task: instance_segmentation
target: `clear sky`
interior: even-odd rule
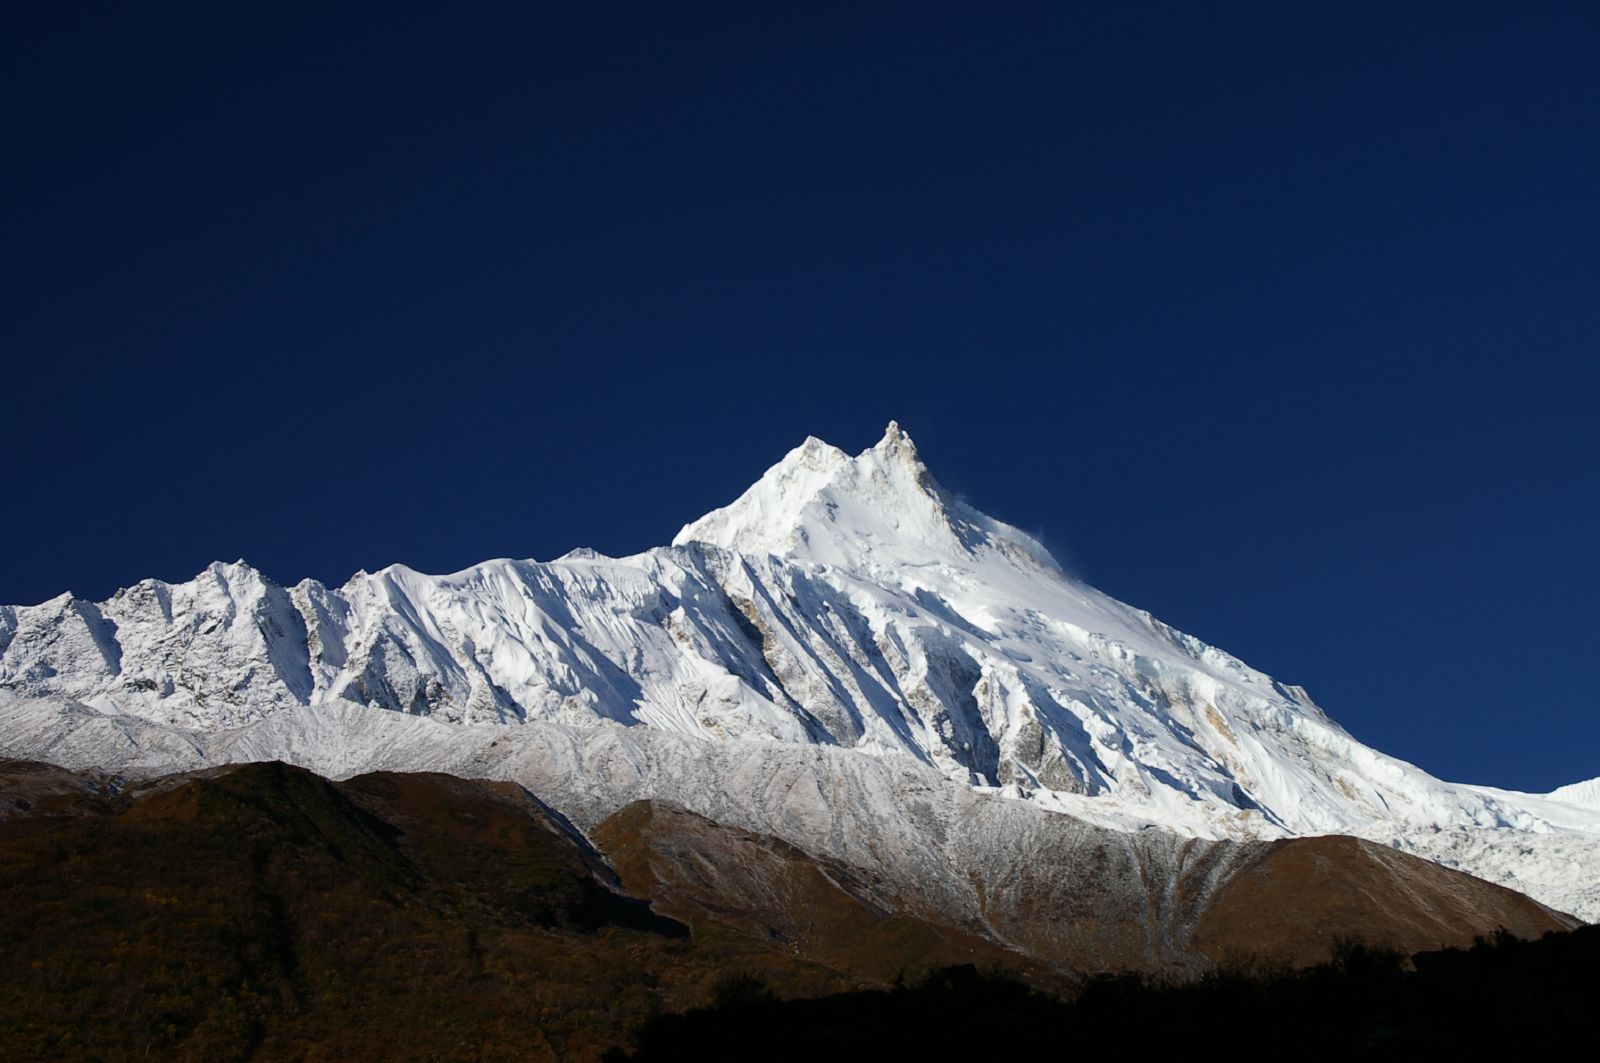
[[[938,478],[992,514],[1036,533],[1089,581],[1289,682],[1299,682],[1359,738],[1448,778],[1539,790],[1600,773],[1595,686],[1600,525],[1600,11],[1595,4],[916,4],[544,4],[464,5],[6,4],[1,19],[4,505],[0,519],[0,601],[32,604],[68,589],[96,599],[145,576],[184,580],[214,559],[246,558],[283,583],[396,563],[446,572],[492,556],[550,558],[582,544],[616,555],[666,543],[681,524],[728,500],[809,433],[855,452],[900,419]]]

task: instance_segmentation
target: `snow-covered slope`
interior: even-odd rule
[[[893,423],[878,444],[854,458],[813,438],[789,454],[739,499],[684,528],[670,546],[619,560],[579,551],[551,563],[495,560],[449,576],[427,576],[398,565],[331,589],[313,581],[282,589],[243,563],[215,564],[184,585],[145,581],[97,604],[63,596],[38,606],[0,609],[0,685],[38,707],[12,712],[0,737],[14,754],[43,756],[71,723],[75,765],[129,763],[158,748],[168,757],[256,748],[319,768],[346,761],[352,708],[408,714],[456,725],[638,726],[691,739],[842,747],[1113,826],[1157,825],[1208,838],[1342,832],[1383,838],[1504,881],[1600,876],[1600,810],[1593,803],[1449,784],[1362,745],[1330,720],[1305,694],[1066,576],[1033,539],[954,500],[933,481],[909,438]],[[1538,855],[1500,867],[1503,845],[1479,853],[1484,831],[1560,839],[1559,874],[1534,869]],[[1558,882],[1536,895],[1558,907],[1573,904]],[[308,724],[334,708],[342,730]],[[279,743],[251,746],[250,732]]]
[[[1600,777],[1558,788],[1547,795],[1550,799],[1584,808],[1600,811]]]

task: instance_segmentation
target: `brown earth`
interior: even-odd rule
[[[736,935],[762,942],[776,952],[802,958],[871,982],[912,979],[942,967],[965,963],[1014,972],[1034,982],[1054,984],[1063,981],[1050,968],[974,932],[888,908],[880,899],[884,887],[856,869],[816,858],[778,839],[727,826],[665,802],[637,802],[608,817],[592,834],[592,841],[604,852],[630,894],[653,898],[653,909],[689,924],[699,940],[709,935]]]
[[[12,761],[0,768],[0,1058],[594,1059],[654,1015],[685,1011],[760,988],[786,999],[879,987],[957,963],[1003,971],[1069,995],[1077,977],[1112,969],[1198,972],[1213,961],[1297,966],[1326,959],[1333,944],[1352,941],[1409,952],[1467,943],[1503,929],[1523,938],[1577,924],[1521,895],[1368,843],[1332,837],[1257,845],[1187,841],[1066,827],[1008,845],[1005,856],[966,872],[980,899],[976,910],[913,910],[897,900],[906,886],[659,802],[634,803],[584,835],[520,786],[430,774],[376,773],[337,784],[284,764],[245,765],[139,782]]]
[[[51,765],[27,761],[0,761],[0,822],[97,813],[107,814],[124,809],[131,803],[121,792],[121,786],[115,777],[98,773],[79,773]]]
[[[1581,925],[1579,920],[1554,912],[1522,894],[1380,845],[1350,837],[1328,836],[1267,843],[1213,895],[1190,939],[1198,953],[1229,964],[1284,963],[1300,966],[1326,961],[1337,946],[1354,941],[1407,954],[1471,945],[1477,937],[1491,937],[1500,929],[1524,940]]]
[[[1396,851],[1351,838],[1325,837],[1266,843],[1177,841],[1158,832],[1124,833],[1083,827],[1041,834],[999,859],[966,870],[978,898],[977,912],[938,909],[897,899],[910,892],[859,869],[813,856],[780,840],[720,824],[670,804],[639,801],[606,819],[591,835],[631,893],[652,898],[655,908],[700,929],[715,925],[866,978],[884,979],[960,962],[1013,971],[1037,984],[1112,971],[1134,971],[1171,977],[1195,976],[1218,964],[1304,966],[1328,961],[1339,946],[1355,943],[1406,953],[1460,946],[1505,931],[1525,939],[1580,923],[1510,890]]]
[[[684,927],[611,888],[603,863],[566,825],[518,787],[432,775],[377,775],[336,784],[283,764],[251,765],[165,780],[125,802],[103,800],[101,779],[84,776],[75,790],[58,772],[4,765],[2,800],[31,813],[0,825],[0,1058],[325,1059],[594,1059],[646,1018],[713,1003],[730,975],[753,966],[783,996],[815,996],[861,986],[860,980],[732,933],[693,941]]]

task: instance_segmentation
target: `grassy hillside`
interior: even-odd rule
[[[592,1058],[650,1014],[705,1004],[730,973],[759,960],[760,975],[794,993],[831,993],[862,983],[734,935],[697,945],[683,926],[606,887],[604,867],[561,822],[516,787],[424,775],[366,776],[338,786],[300,769],[269,763],[189,778],[144,795],[0,822],[0,1055],[7,1059],[78,1057],[180,1059]]]
[[[1570,1028],[1594,994],[1600,931],[1418,956],[1413,972],[1393,954],[1349,946],[1332,967],[1210,977],[1189,986],[1158,986],[1130,977],[1083,982],[974,933],[893,908],[879,883],[783,843],[668,806],[640,803],[617,812],[586,839],[520,786],[435,775],[378,773],[337,784],[284,764],[245,765],[138,783],[11,761],[0,768],[0,1059],[136,1059],[191,1060],[593,1059],[634,1048],[646,1059],[827,1059],[922,1052],[931,1058],[1009,1050],[1051,1058],[1087,1045],[1232,1045],[1241,1032],[1357,1051],[1384,1043],[1474,1045]],[[1373,922],[1369,909],[1388,904],[1391,880],[1427,885],[1425,914],[1454,929],[1457,879],[1424,880],[1358,846],[1267,848],[1202,923],[1202,944],[1268,946],[1286,963],[1298,957],[1284,920]],[[1396,936],[1420,925],[1414,912],[1386,932]],[[1363,905],[1353,907],[1339,881],[1362,888]]]

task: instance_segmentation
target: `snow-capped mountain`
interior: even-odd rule
[[[579,550],[551,563],[499,560],[441,577],[395,566],[330,589],[312,580],[281,588],[244,563],[215,564],[183,585],[147,580],[96,604],[65,595],[37,606],[0,608],[0,687],[15,695],[0,707],[0,740],[12,754],[109,767],[280,755],[322,770],[361,770],[403,745],[420,767],[491,761],[490,743],[622,726],[687,740],[776,744],[774,750],[832,746],[1123,830],[1150,825],[1208,838],[1350,833],[1386,840],[1509,885],[1590,919],[1600,917],[1600,812],[1588,783],[1543,797],[1447,783],[1357,742],[1306,695],[1065,575],[1037,541],[955,500],[933,480],[909,438],[892,422],[882,440],[856,457],[809,438],[734,502],[683,528],[670,546],[619,559]],[[428,718],[427,740],[453,750],[430,757],[396,714]],[[762,780],[711,778],[698,785],[760,787]]]
[[[1600,777],[1562,787],[1552,792],[1547,796],[1554,800],[1591,809],[1600,810]]]

